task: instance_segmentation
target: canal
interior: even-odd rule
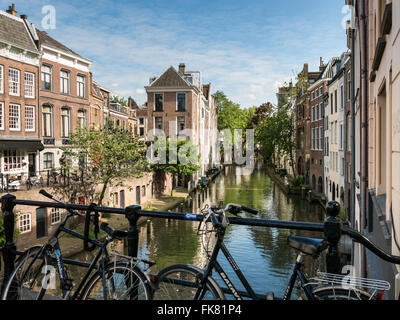
[[[321,222],[324,220],[324,211],[319,205],[311,205],[306,201],[299,198],[288,198],[270,178],[262,168],[255,169],[251,175],[243,175],[241,167],[227,167],[206,190],[197,191],[193,193],[187,202],[172,210],[178,212],[190,212],[199,213],[205,205],[235,203],[260,210],[259,218],[290,221]],[[287,246],[287,237],[291,235],[315,236],[320,238],[321,234],[309,232],[230,225],[227,231],[225,242],[232,255],[254,289],[257,293],[264,294],[268,291],[274,291],[277,296],[282,296],[288,282],[296,257],[296,252]],[[198,222],[193,222],[159,219],[152,219],[140,227],[140,236],[138,257],[154,261],[158,264],[150,271],[155,273],[163,268],[172,264],[193,264],[202,268],[207,262],[206,245],[203,237],[198,236]],[[225,258],[221,254],[219,261],[238,289],[243,289]],[[88,253],[83,253],[74,258],[85,261],[92,256]],[[313,262],[309,259],[306,264],[308,273],[314,270]],[[83,275],[84,270],[71,268],[73,272]],[[124,244],[120,243],[114,247],[121,252]],[[255,217],[243,212],[242,217]],[[215,279],[221,284],[221,279]],[[234,298],[227,295],[228,299]],[[212,243],[208,249],[212,249]]]

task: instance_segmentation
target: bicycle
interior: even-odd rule
[[[153,294],[153,299],[166,300],[226,300],[225,294],[230,294],[237,300],[248,298],[255,300],[288,300],[292,297],[292,293],[296,283],[299,279],[302,294],[300,298],[310,300],[367,300],[376,299],[379,290],[390,290],[390,284],[384,281],[371,280],[353,277],[346,275],[334,275],[320,272],[319,277],[309,278],[303,272],[305,256],[310,255],[315,259],[319,257],[321,253],[328,249],[330,245],[328,240],[293,236],[288,237],[288,244],[293,248],[300,251],[287,287],[282,298],[276,298],[272,291],[264,295],[257,294],[250,285],[224,243],[224,236],[229,223],[226,213],[228,212],[236,216],[243,211],[256,215],[256,210],[235,204],[228,204],[225,209],[220,209],[214,206],[206,209],[202,225],[206,226],[204,233],[216,233],[216,242],[204,270],[191,265],[185,265],[179,264],[168,267],[160,271],[154,280],[157,289]],[[245,289],[245,291],[238,291],[216,259],[221,251],[231,266]],[[214,270],[218,273],[227,288],[222,289],[212,276]],[[213,229],[207,230],[207,222],[212,222]],[[371,289],[372,294],[362,289]],[[357,284],[364,288],[355,288]]]
[[[41,194],[65,206],[68,213],[63,220],[53,235],[46,244],[28,249],[17,261],[17,265],[4,288],[2,300],[52,300],[56,299],[71,300],[106,300],[110,299],[117,300],[149,300],[151,296],[149,281],[146,274],[138,267],[137,263],[142,262],[150,267],[154,265],[154,262],[119,255],[115,255],[115,260],[111,261],[110,256],[107,250],[107,245],[115,239],[122,239],[128,236],[127,231],[115,230],[106,223],[102,223],[99,229],[105,232],[107,236],[103,242],[88,238],[65,227],[68,220],[73,217],[78,216],[94,218],[96,227],[98,214],[89,212],[85,215],[69,209],[63,202],[41,189]],[[73,280],[69,276],[62,256],[58,238],[62,232],[88,242],[93,246],[89,249],[101,248],[89,265],[88,270],[78,285],[76,290],[72,292],[74,285]],[[52,266],[55,261],[56,267]]]

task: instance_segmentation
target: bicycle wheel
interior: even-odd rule
[[[186,265],[173,265],[162,270],[157,276],[157,283],[159,288],[154,292],[153,297],[154,300],[194,300],[199,289],[201,291],[201,286],[200,282],[202,277],[202,271],[194,266]],[[225,300],[225,296],[222,290],[213,278],[209,277],[206,282],[205,291],[198,299],[205,300]]]
[[[146,275],[137,267],[133,265],[133,267],[126,263],[122,262],[117,262],[116,264],[112,263],[107,266],[105,272],[105,282],[106,300],[150,300],[151,296],[150,289],[147,283]],[[101,274],[98,271],[89,281],[82,292],[81,299],[84,300],[104,300],[103,279]]]
[[[377,300],[367,292],[356,289],[347,289],[340,287],[324,287],[322,288],[318,288],[313,291],[314,296],[318,300]]]
[[[46,255],[42,249],[42,247],[34,247],[27,250],[17,263],[17,265],[4,288],[2,300],[41,300],[44,296],[50,279],[48,275],[50,271]]]

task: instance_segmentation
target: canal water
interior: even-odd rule
[[[322,222],[325,214],[319,205],[311,205],[306,201],[296,198],[288,198],[269,177],[261,167],[255,169],[251,175],[243,175],[241,167],[226,167],[207,189],[193,193],[188,201],[171,211],[197,213],[207,205],[224,203],[224,208],[227,203],[235,203],[260,210],[258,218],[291,221]],[[268,228],[232,225],[228,228],[225,240],[226,245],[252,287],[257,293],[264,294],[268,291],[274,291],[277,296],[282,296],[287,286],[297,253],[287,245],[287,237],[291,235],[298,235],[320,237],[322,234],[300,231],[293,231]],[[154,261],[158,264],[150,271],[155,273],[165,267],[174,264],[193,264],[202,268],[207,262],[207,256],[206,249],[212,250],[212,242],[206,243],[205,238],[198,235],[199,222],[194,222],[158,219],[152,219],[140,227],[140,236],[138,257]],[[243,288],[222,253],[218,260],[239,290]],[[91,258],[93,254],[83,253],[74,258],[84,261]],[[311,274],[315,267],[310,258],[306,265],[307,272]],[[83,276],[84,270],[71,268],[78,278]],[[255,218],[251,214],[243,213],[241,217]],[[116,250],[123,251],[123,246],[120,242]],[[221,280],[216,276],[216,280],[222,284]],[[227,295],[228,299],[234,298]]]

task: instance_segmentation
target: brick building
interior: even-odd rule
[[[70,144],[70,135],[75,132],[78,125],[84,127],[88,125],[88,119],[90,112],[90,96],[91,90],[90,86],[91,78],[90,69],[92,62],[76,53],[48,35],[48,34],[37,29],[37,33],[39,40],[39,46],[42,57],[41,62],[40,97],[41,121],[42,127],[41,129],[42,139],[45,149],[41,153],[40,167],[42,171],[61,167],[59,162],[62,155],[61,147],[66,146]]]
[[[147,131],[157,129],[164,133],[167,139],[177,135],[189,137],[194,144],[198,147],[198,151],[202,158],[201,163],[201,170],[193,178],[193,184],[200,176],[204,176],[207,170],[214,166],[216,159],[214,158],[218,153],[216,147],[216,140],[217,134],[212,131],[217,129],[217,122],[216,107],[214,99],[211,94],[211,84],[202,85],[201,80],[201,73],[198,71],[187,71],[185,64],[180,64],[178,71],[171,66],[160,76],[155,78],[151,78],[149,86],[145,87],[148,96],[147,105]]]
[[[308,64],[304,64],[302,72],[299,75],[299,80],[297,84],[296,83],[297,93],[295,111],[295,131],[296,147],[295,154],[297,175],[305,177],[305,183],[310,185],[311,146],[311,120],[310,93],[309,89],[310,85],[314,84],[321,72],[309,72]]]
[[[38,167],[38,155],[43,146],[40,141],[39,126],[39,96],[38,85],[40,55],[31,35],[36,33],[25,15],[18,17],[13,4],[6,12],[0,11],[0,162],[1,174],[7,175],[9,179],[15,179],[20,183],[24,183],[29,174],[34,176]],[[8,182],[2,179],[0,185],[3,189]]]

